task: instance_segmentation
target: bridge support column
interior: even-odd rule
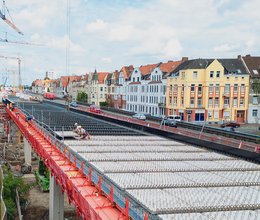
[[[24,152],[25,160],[25,164],[31,165],[31,163],[32,155],[31,157],[32,152],[32,148],[30,144],[27,140],[27,139],[24,138]]]
[[[49,204],[49,219],[52,220],[64,220],[64,195],[62,192],[61,186],[57,184],[54,176],[50,176],[50,185]]]

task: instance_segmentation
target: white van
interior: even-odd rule
[[[167,117],[168,119],[172,119],[176,121],[181,121],[181,117],[177,115],[168,115]]]

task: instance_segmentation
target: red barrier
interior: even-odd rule
[[[42,134],[40,129],[33,123],[35,122],[26,123],[24,114],[17,109],[13,111],[6,109],[6,111],[29,142],[33,149],[44,162],[51,172],[51,175],[55,176],[56,180],[61,187],[63,192],[67,194],[70,202],[73,202],[77,210],[77,213],[85,219],[98,220],[104,219],[117,220],[123,215],[123,219],[128,219],[128,211],[124,213],[120,212],[111,202],[111,195],[105,196],[101,188],[102,180],[99,176],[99,183],[96,187],[91,180],[92,168],[89,176],[84,175],[83,172],[84,164],[81,164],[81,170],[76,167],[76,159],[72,164],[66,156],[66,150],[63,152],[52,143],[50,137]],[[16,116],[18,111],[19,113],[19,117]],[[104,204],[109,204],[105,206]]]

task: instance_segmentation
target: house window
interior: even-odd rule
[[[194,92],[195,90],[195,84],[191,84],[191,92]]]
[[[210,78],[213,78],[214,76],[214,71],[210,71]]]
[[[208,113],[208,118],[210,118],[211,120],[212,116],[212,110],[209,110]]]
[[[182,92],[184,92],[184,88],[185,88],[183,83],[182,86]]]
[[[230,116],[230,112],[228,111],[224,111],[224,115],[223,113],[224,118],[229,118]]]
[[[219,98],[215,98],[214,103],[215,108],[218,108],[219,106]]]
[[[209,98],[209,104],[208,102],[209,107],[212,107],[213,102],[213,98]]]
[[[100,87],[100,92],[102,92],[103,91],[103,87]]]
[[[240,98],[240,107],[243,107],[244,105],[244,98]]]
[[[237,100],[238,102],[237,98],[234,98],[233,101],[233,106],[236,107],[237,107],[237,103],[238,105]]]
[[[197,71],[193,71],[193,79],[197,79],[198,72]]]
[[[177,97],[174,97],[173,102],[173,103],[176,107],[177,103]]]
[[[216,76],[218,79],[220,76],[220,71],[217,71]]]
[[[256,105],[258,104],[258,96],[253,96],[253,104]]]
[[[252,117],[257,117],[258,115],[258,110],[257,109],[253,109],[252,113]]]
[[[137,82],[139,82],[139,77],[137,77]]]
[[[243,84],[241,84],[241,92],[244,93],[245,91],[245,85]]]
[[[215,87],[215,92],[218,93],[219,93],[219,84],[216,84]]]
[[[185,79],[185,72],[182,72],[181,75],[181,79]]]
[[[225,107],[229,107],[229,98],[225,98],[224,101],[224,105]]]
[[[169,100],[170,105],[172,105],[172,97],[170,95]]]
[[[133,82],[135,82],[135,77],[133,77]]]
[[[238,84],[234,84],[234,92],[237,93],[238,91]]]
[[[190,100],[190,106],[193,107],[194,107],[194,100],[193,96]]]
[[[209,92],[212,93],[213,91],[213,84],[209,84]]]
[[[174,92],[177,92],[178,90],[178,85],[176,83],[174,86]]]
[[[198,87],[198,94],[202,94],[202,84],[199,84]]]
[[[214,111],[214,118],[217,119],[219,118],[219,111]]]
[[[170,92],[172,92],[172,85],[170,85]]]
[[[183,107],[184,103],[184,99],[185,98],[181,97],[181,104]]]
[[[230,84],[225,84],[225,93],[228,94],[230,93]]]

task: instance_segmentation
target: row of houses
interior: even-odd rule
[[[189,60],[186,56],[177,61],[162,62],[135,67],[131,65],[122,67],[120,71],[108,72],[99,72],[95,70],[94,72],[80,76],[63,76],[58,79],[52,80],[47,78],[44,80],[35,80],[32,84],[32,90],[36,93],[53,92],[58,97],[63,97],[69,95],[74,99],[76,99],[78,92],[84,92],[88,95],[87,103],[94,104],[107,103],[108,106],[132,112],[148,114],[152,116],[159,117],[167,115],[180,115],[184,121],[206,121],[212,123],[218,123],[224,120],[234,120],[240,122],[257,123],[260,118],[260,97],[259,93],[260,79],[260,57],[256,57],[248,55],[230,59],[195,59]]]

